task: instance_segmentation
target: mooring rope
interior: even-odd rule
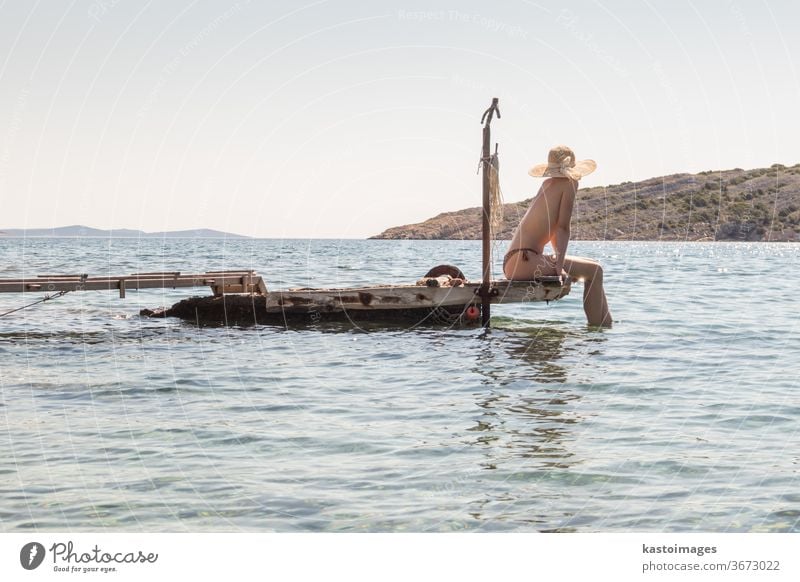
[[[479,157],[477,173],[479,173],[483,163],[488,161],[489,175],[489,187],[491,212],[490,229],[490,239],[492,242],[492,256],[494,257],[496,251],[505,245],[507,241],[500,241],[495,239],[504,226],[504,202],[502,192],[499,181],[499,158],[496,145],[495,153],[491,155],[487,158]]]
[[[69,290],[64,290],[56,292],[52,295],[45,295],[45,297],[41,299],[26,305],[10,310],[0,314],[0,318],[1,317],[20,311],[33,306],[50,300],[58,298],[70,292]]]
[[[487,159],[480,157],[478,164],[478,173],[484,161],[488,161],[489,177],[489,188],[491,213],[490,228],[490,239],[492,242],[492,257],[498,249],[506,243],[495,239],[504,226],[504,202],[502,192],[499,181],[499,159],[496,146],[495,152]]]
[[[496,150],[490,158],[489,163],[490,173],[489,178],[491,209],[492,207],[490,226],[490,230],[493,240],[503,225],[503,197],[499,182],[499,158]]]

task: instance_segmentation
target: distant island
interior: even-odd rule
[[[775,164],[768,168],[748,170],[738,169],[677,174],[640,181],[579,190],[572,219],[572,239],[580,240],[796,241],[800,239],[800,164],[789,166]],[[468,240],[481,239],[481,208],[472,208],[444,213],[420,223],[393,227],[370,239],[447,239]],[[531,201],[530,199],[504,205],[504,221],[495,238],[509,239]]]
[[[198,229],[174,231],[156,232],[149,233],[139,230],[123,229],[107,230],[97,229],[81,225],[74,225],[54,228],[36,229],[0,229],[0,237],[13,238],[23,237],[27,238],[50,237],[111,238],[236,238],[250,238],[245,236],[209,229]]]

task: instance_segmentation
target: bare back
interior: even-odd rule
[[[569,224],[571,217],[577,183],[565,178],[550,178],[545,180],[530,205],[513,236],[509,249],[527,248],[532,249],[541,254],[546,244],[551,241],[555,244],[554,238],[559,227],[569,229]]]

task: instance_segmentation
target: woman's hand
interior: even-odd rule
[[[566,272],[564,269],[563,261],[558,261],[558,255],[554,254],[549,256],[549,258],[554,269],[554,274],[559,277],[561,284],[566,280]]]

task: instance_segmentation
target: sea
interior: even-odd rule
[[[288,329],[278,326],[223,327],[139,316],[140,309],[168,305],[207,289],[129,291],[123,300],[114,292],[76,292],[0,317],[0,531],[217,532],[800,532],[800,245],[783,243],[607,242],[572,241],[569,252],[602,262],[614,327],[600,330],[586,326],[579,283],[559,302],[494,306],[490,328],[441,326],[320,324]],[[481,243],[472,241],[52,238],[0,240],[0,278],[56,274],[125,275],[133,272],[256,269],[271,290],[296,286],[333,287],[414,282],[435,264],[456,264],[471,280],[480,278]],[[0,313],[31,303],[43,295],[2,293]],[[494,244],[494,269],[498,274],[505,243]]]

